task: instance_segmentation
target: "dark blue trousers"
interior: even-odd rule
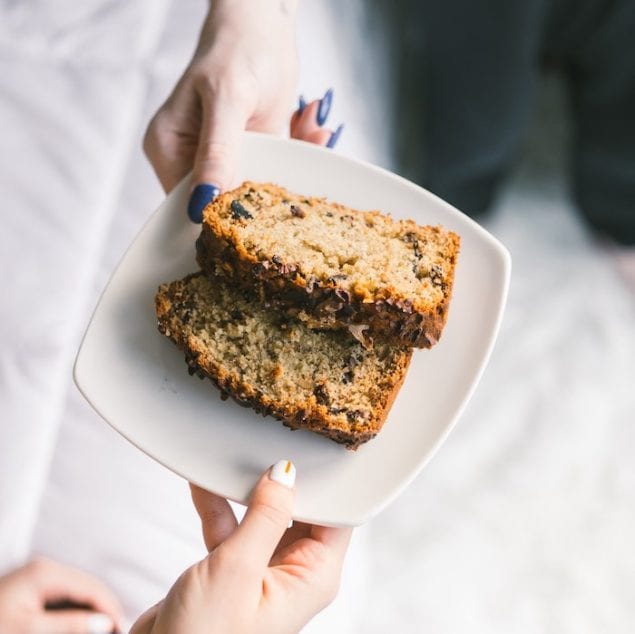
[[[625,244],[635,244],[635,0],[394,0],[377,1],[393,33],[397,90],[396,111],[399,123],[398,152],[407,175],[469,214],[477,215],[488,208],[500,179],[510,167],[533,107],[538,77],[545,66],[558,67],[566,80],[573,131],[570,159],[571,189],[580,212],[595,230]]]

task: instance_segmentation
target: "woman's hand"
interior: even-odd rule
[[[182,634],[206,634],[210,632],[225,632],[235,634],[275,634],[296,633],[318,612],[332,601],[338,590],[342,565],[351,535],[350,529],[336,529],[296,523],[287,529],[291,518],[294,496],[295,469],[292,463],[282,460],[261,477],[252,494],[248,509],[239,526],[227,501],[196,487],[191,487],[193,500],[202,521],[203,534],[209,555],[183,573],[171,589],[165,599],[141,616],[130,634],[166,634],[173,631]]]
[[[144,149],[165,191],[170,191],[191,169],[193,190],[187,212],[193,222],[201,222],[203,209],[220,191],[233,186],[242,130],[251,130],[279,133],[287,123],[297,81],[298,65],[295,41],[295,17],[298,0],[215,0],[205,21],[194,57],[170,96],[151,120],[144,139]],[[300,107],[291,119],[291,136],[332,147],[341,133],[341,126],[334,132],[323,127],[330,109],[333,94],[329,89],[322,99],[306,104],[301,98]]]
[[[120,628],[123,618],[122,609],[113,594],[97,579],[79,570],[40,557],[0,578],[0,634],[108,634]]]
[[[246,129],[277,133],[285,126],[294,96],[298,67],[295,39],[295,17],[298,0],[215,0],[206,19],[194,57],[170,96],[151,121],[144,140],[144,149],[166,191],[170,191],[193,166],[193,185],[206,185],[205,196],[209,199],[214,192],[232,186],[241,132]]]

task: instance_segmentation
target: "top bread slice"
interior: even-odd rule
[[[459,236],[439,226],[420,226],[410,220],[397,220],[376,211],[357,211],[321,198],[311,198],[292,193],[276,185],[246,182],[241,187],[221,195],[205,208],[201,235],[197,242],[197,260],[205,272],[227,278],[240,287],[256,290],[262,302],[301,319],[311,328],[332,329],[348,328],[355,337],[367,345],[377,336],[400,345],[429,348],[439,340],[447,318],[460,242]]]

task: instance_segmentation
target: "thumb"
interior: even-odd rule
[[[243,109],[221,93],[213,96],[207,96],[202,99],[202,121],[191,181],[193,186],[187,213],[193,222],[201,223],[204,208],[222,191],[232,187],[236,171],[242,133],[246,127],[248,117]]]
[[[104,614],[87,612],[86,610],[65,610],[61,611],[44,612],[38,617],[36,626],[34,631],[50,634],[110,634],[116,631],[116,626],[112,618]]]
[[[267,567],[277,546],[288,527],[291,520],[295,494],[294,490],[296,471],[294,464],[288,460],[281,460],[275,464],[261,477],[253,491],[246,513],[240,525],[225,542],[225,548],[235,549],[248,561],[259,567]]]

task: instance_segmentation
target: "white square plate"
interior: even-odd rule
[[[425,190],[385,170],[344,157],[315,145],[247,132],[242,145],[239,180],[271,181],[305,195],[323,196],[359,209],[379,209],[398,218],[412,218],[420,224],[441,224],[461,235],[461,249],[448,321],[440,342],[431,350],[416,350],[404,385],[380,434],[355,453],[310,432],[291,431],[270,417],[264,418],[229,401],[222,401],[212,383],[189,376],[182,353],[157,331],[153,299],[158,285],[196,270],[194,242],[201,228],[190,223],[185,212],[189,187],[184,181],[167,198],[137,236],[114,273],[97,306],[78,353],[74,374],[79,389],[99,414],[133,444],[181,476],[227,498],[244,504],[260,472],[281,458],[293,459],[298,469],[295,519],[326,525],[358,525],[370,519],[399,494],[427,462],[452,428],[472,393],[487,362],[499,328],[508,289],[511,265],[508,251],[478,224]]]

